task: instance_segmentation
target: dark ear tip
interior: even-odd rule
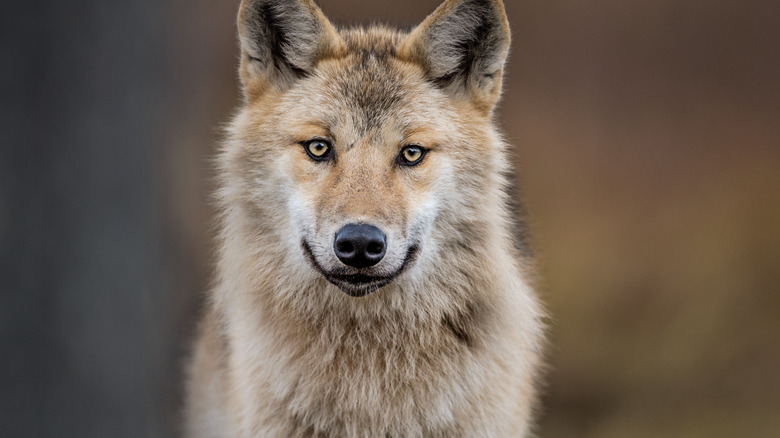
[[[449,93],[460,96],[467,96],[480,108],[490,111],[500,96],[502,71],[508,55],[511,38],[508,19],[502,0],[446,0],[417,27],[408,36],[399,49],[399,55],[404,59],[422,66],[430,81]]]
[[[286,88],[296,80],[307,74],[320,58],[338,51],[342,45],[336,30],[323,14],[313,0],[243,0],[239,8],[238,17],[238,34],[242,51],[241,77],[244,84],[260,84],[259,88],[265,89],[267,84],[272,83],[281,89]]]

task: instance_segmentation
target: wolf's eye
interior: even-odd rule
[[[316,161],[327,161],[330,157],[332,148],[328,141],[319,139],[315,139],[304,142],[303,145],[304,149],[310,158]]]
[[[415,145],[406,145],[401,151],[398,158],[399,164],[406,166],[414,166],[420,163],[425,156],[427,152],[427,150],[421,146]]]

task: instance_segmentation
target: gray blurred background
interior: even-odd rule
[[[514,147],[518,174],[529,207],[544,299],[551,314],[550,368],[539,432],[540,437],[777,437],[780,431],[780,2],[769,0],[535,0],[506,1],[515,37],[499,120]],[[178,435],[182,372],[203,290],[209,285],[211,159],[223,125],[238,102],[234,19],[238,1],[176,0],[0,1],[0,435],[11,437],[165,437]],[[439,0],[320,0],[324,12],[341,24],[382,21],[411,27],[436,7]]]

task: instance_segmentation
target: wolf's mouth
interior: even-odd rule
[[[365,270],[345,269],[341,268],[329,271],[324,269],[317,261],[308,243],[304,238],[301,243],[304,254],[309,262],[316,270],[322,274],[325,279],[338,287],[346,294],[353,297],[360,297],[365,296],[392,282],[415,262],[419,251],[419,246],[415,244],[408,249],[404,260],[399,269],[387,275],[375,275],[359,272]]]

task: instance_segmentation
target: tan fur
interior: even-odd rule
[[[198,437],[526,437],[534,405],[541,340],[541,311],[523,269],[523,257],[513,246],[505,191],[507,167],[504,144],[492,123],[492,107],[500,91],[500,75],[510,36],[500,0],[450,0],[409,35],[382,27],[336,31],[311,0],[244,0],[239,18],[245,103],[231,125],[219,157],[221,213],[217,276],[191,365],[187,405],[187,434]],[[320,271],[341,267],[332,250],[335,231],[351,222],[378,226],[387,235],[388,249],[383,261],[366,272],[399,274],[391,283],[361,298],[351,297],[325,279]],[[475,48],[486,52],[466,71],[449,70],[444,78],[435,71],[461,65],[420,52],[423,43],[452,28],[435,19],[453,13],[485,12],[498,35],[486,35],[499,43]],[[327,163],[310,160],[300,144],[312,138],[330,139],[336,158]],[[397,166],[396,157],[407,143],[430,149],[424,160],[415,167]],[[298,19],[277,27],[278,14],[315,20],[309,36],[295,47]],[[285,49],[272,51],[257,38],[269,32],[280,30]],[[247,11],[269,11],[264,22]],[[411,246],[420,248],[410,260]]]

